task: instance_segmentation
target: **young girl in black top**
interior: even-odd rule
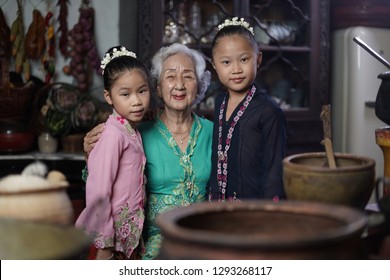
[[[262,60],[262,55],[253,34],[253,30],[244,19],[233,18],[220,25],[212,45],[212,63],[220,81],[227,90],[216,97],[215,106],[212,159],[212,172],[210,180],[210,189],[209,200],[218,200],[222,201],[231,200],[258,199],[262,198],[277,201],[285,196],[284,193],[282,173],[282,161],[285,155],[286,120],[283,112],[272,99],[255,84],[257,70]]]

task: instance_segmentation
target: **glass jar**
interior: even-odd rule
[[[55,137],[53,137],[50,133],[44,132],[43,134],[42,132],[38,138],[38,143],[39,151],[42,153],[53,153],[57,151],[58,141]]]

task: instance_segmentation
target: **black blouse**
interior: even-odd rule
[[[279,198],[285,198],[283,184],[283,179],[282,174],[283,170],[282,161],[285,156],[286,144],[286,120],[282,110],[271,97],[267,95],[264,91],[257,89],[249,105],[239,120],[235,127],[231,141],[231,145],[228,154],[228,172],[226,192],[226,199],[232,198],[243,199]],[[226,96],[226,107],[229,100],[227,93],[222,93],[217,96],[215,102],[215,108],[212,154],[212,171],[209,184],[210,189],[211,199],[216,200],[220,199],[220,192],[217,180],[217,163],[218,157],[217,152],[219,119],[219,110],[225,96]],[[226,122],[226,108],[223,115],[222,144],[224,149],[227,132],[234,118],[245,99],[244,99],[235,110]]]

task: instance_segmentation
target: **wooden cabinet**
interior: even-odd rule
[[[257,82],[267,90],[279,103],[285,112],[288,123],[287,136],[288,154],[325,150],[320,143],[323,137],[322,125],[320,115],[322,105],[329,104],[329,1],[325,0],[222,0],[218,1],[200,0],[143,0],[138,2],[139,16],[139,29],[138,52],[141,59],[148,62],[153,55],[161,46],[176,42],[183,43],[200,50],[210,59],[210,46],[218,25],[226,19],[234,16],[243,17],[254,27],[255,36],[263,53],[263,61],[258,73]],[[196,109],[198,113],[207,117],[212,118],[213,97],[221,90],[215,74],[210,64],[209,67],[214,77],[205,99]]]

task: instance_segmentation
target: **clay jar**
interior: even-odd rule
[[[55,224],[68,225],[72,223],[74,218],[73,208],[69,197],[66,191],[68,185],[59,183],[53,184],[42,178],[34,176],[8,175],[0,181],[0,217],[29,221],[43,222]]]
[[[293,200],[310,201],[339,204],[363,210],[367,204],[375,187],[375,161],[370,158],[351,154],[341,153],[335,153],[336,168],[330,168],[327,163],[326,152],[320,152],[316,153],[304,153],[292,155],[283,159],[283,179],[285,192],[288,200]]]
[[[362,257],[361,235],[366,225],[366,216],[359,210],[344,206],[310,202],[284,201],[275,202],[262,200],[255,201],[198,203],[164,212],[157,216],[156,224],[160,227],[163,237],[162,245],[158,259],[165,259],[276,259],[354,259]]]
[[[42,153],[53,153],[57,151],[58,141],[57,139],[50,135],[52,134],[48,133],[42,133],[38,138],[38,143],[39,151]]]

